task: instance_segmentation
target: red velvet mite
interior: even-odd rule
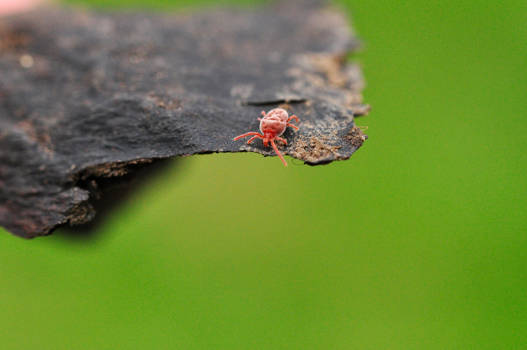
[[[287,141],[283,138],[280,137],[285,131],[288,126],[298,130],[297,126],[290,123],[293,119],[299,122],[299,118],[295,115],[289,116],[287,111],[281,108],[275,108],[267,113],[264,111],[261,112],[263,118],[257,118],[260,122],[260,128],[261,133],[255,132],[248,132],[238,136],[233,139],[235,141],[248,136],[253,136],[247,141],[247,145],[257,138],[262,139],[264,146],[268,147],[270,142],[274,150],[281,160],[285,167],[287,163],[278,149],[274,141],[275,139],[287,145]]]

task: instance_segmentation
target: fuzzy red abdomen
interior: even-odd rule
[[[279,136],[283,134],[287,126],[285,122],[278,118],[268,117],[266,117],[261,120],[260,125],[260,129],[262,133],[267,134],[271,134],[275,136]]]
[[[288,118],[288,114],[287,111],[281,108],[275,108],[268,112],[266,116],[268,118],[277,118],[284,122],[287,122]]]

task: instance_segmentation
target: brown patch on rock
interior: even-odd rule
[[[339,87],[346,87],[348,80],[342,70],[345,62],[345,57],[341,56],[331,55],[324,55],[321,54],[317,55],[311,55],[310,60],[317,70],[325,74],[327,81],[332,85]]]
[[[82,173],[77,175],[78,179],[85,180],[92,177],[101,178],[120,177],[126,175],[128,172],[130,167],[145,164],[152,163],[153,159],[141,158],[143,159],[137,159],[125,162],[120,162],[100,164],[86,168]]]
[[[95,211],[91,203],[86,200],[76,203],[78,204],[74,205],[68,214],[65,219],[65,223],[67,222],[71,225],[81,225],[91,221],[95,216]]]
[[[362,131],[359,126],[354,126],[349,132],[347,136],[353,146],[359,148],[368,137]]]
[[[154,94],[152,94],[148,96],[148,100],[150,100],[157,105],[157,106],[167,110],[174,110],[180,108],[181,108],[181,101],[176,99],[172,99],[168,97],[159,96]]]
[[[30,36],[22,31],[19,31],[6,28],[4,26],[0,26],[0,51],[17,51],[22,49],[26,47],[30,42]]]
[[[296,141],[293,150],[288,152],[295,157],[299,158],[303,160],[309,164],[317,164],[324,163],[326,159],[328,161],[337,158],[341,158],[337,151],[342,147],[337,145],[336,146],[327,144],[320,140],[319,138],[313,136],[307,140],[301,139]]]
[[[17,128],[23,131],[27,137],[30,141],[36,143],[43,152],[49,155],[53,154],[51,140],[49,134],[40,132],[37,131],[32,122],[24,120],[16,124]]]
[[[349,107],[351,107],[354,116],[362,116],[366,115],[370,112],[371,108],[371,106],[367,104],[353,104]]]

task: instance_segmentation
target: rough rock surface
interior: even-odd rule
[[[89,200],[98,197],[98,182],[120,176],[160,159],[199,153],[253,151],[266,155],[275,155],[258,140],[250,146],[241,141],[233,142],[232,137],[244,132],[257,130],[260,111],[280,106],[301,117],[300,132],[289,130],[283,135],[290,141],[283,153],[315,165],[348,158],[367,138],[354,124],[353,116],[367,113],[368,107],[362,104],[361,93],[363,82],[359,67],[346,63],[346,56],[358,46],[346,20],[339,12],[316,2],[288,1],[273,6],[245,9],[216,10],[186,14],[95,13],[76,9],[52,8],[14,17],[0,19],[0,225],[16,235],[29,238],[49,234],[59,225],[84,223],[92,219],[95,213]]]

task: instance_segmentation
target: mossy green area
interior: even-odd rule
[[[527,64],[527,4],[524,0],[486,1],[376,1],[355,0],[337,2],[348,14],[365,47],[351,59],[361,62],[367,82],[364,98],[373,107],[370,115],[356,120],[359,125],[368,127],[369,139],[350,160],[312,168],[290,158],[286,169],[277,158],[244,153],[206,155],[183,158],[116,210],[91,240],[72,239],[63,233],[27,241],[0,230],[0,348],[8,350],[37,349],[432,349],[521,349],[527,344]],[[79,0],[70,2],[126,8],[152,6],[161,11],[178,10],[190,3],[162,1]],[[203,5],[221,5],[205,0]]]

